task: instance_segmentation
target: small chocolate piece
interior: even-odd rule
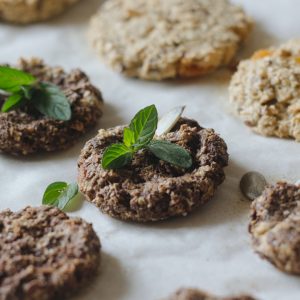
[[[263,191],[267,184],[265,177],[261,174],[257,172],[252,171],[245,174],[242,178],[240,182],[240,189],[243,194],[247,199],[252,201],[261,195]]]

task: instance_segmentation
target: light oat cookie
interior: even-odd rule
[[[102,129],[95,138],[88,141],[81,153],[78,163],[79,167],[78,183],[81,191],[87,198],[103,212],[113,217],[121,219],[142,222],[162,220],[177,216],[185,216],[207,202],[211,200],[218,186],[225,180],[224,169],[228,162],[227,146],[223,140],[211,129],[202,128],[196,121],[182,118],[176,124],[170,133],[164,134],[161,138],[185,148],[192,155],[193,163],[190,169],[182,169],[160,160],[147,150],[140,151],[135,155],[131,164],[117,170],[106,170],[102,168],[101,162],[104,151],[110,144],[122,142],[124,127],[120,126],[106,130]]]
[[[247,17],[242,9],[232,4],[227,0],[110,0],[105,3],[91,21],[89,36],[92,43],[97,52],[107,64],[116,70],[130,76],[151,80],[161,80],[166,78],[199,76],[210,72],[221,66],[227,65],[232,59],[241,44],[247,37],[252,27],[252,21]]]
[[[28,207],[18,212],[12,212],[8,210],[0,212],[0,300],[54,300],[63,299],[68,295],[78,291],[81,285],[89,282],[96,273],[100,262],[100,241],[92,227],[92,225],[79,218],[69,218],[65,213],[54,207],[43,206],[34,208]]]
[[[63,12],[70,6],[79,1],[80,0],[0,0],[0,20],[4,20],[10,22],[23,24],[30,23],[47,20]]]
[[[27,155],[39,152],[48,152],[65,149],[73,145],[75,141],[92,127],[95,126],[102,113],[103,100],[100,92],[96,87],[92,85],[87,75],[78,69],[72,71],[68,73],[64,71],[61,67],[54,67],[46,65],[43,61],[37,58],[30,59],[21,59],[18,64],[17,68],[34,75],[38,80],[55,84],[62,90],[71,104],[72,116],[71,120],[67,121],[61,121],[52,119],[43,115],[29,105],[25,105],[17,109],[6,112],[0,112],[0,151],[16,155]],[[0,106],[2,106],[7,97],[0,94]]]
[[[257,133],[268,136],[276,136],[282,138],[293,138],[300,143],[300,40],[292,40],[277,48],[272,48],[256,52],[252,58],[241,62],[236,73],[233,77],[229,88],[231,101],[243,121]]]
[[[300,184],[289,184],[284,182],[280,182],[272,186],[267,187],[261,196],[256,199],[252,204],[252,208],[251,221],[249,227],[250,232],[252,236],[253,246],[256,252],[262,257],[268,260],[282,271],[300,275]]]
[[[165,300],[256,300],[250,296],[244,295],[232,297],[218,297],[196,289],[191,289],[184,288],[175,292],[175,293]]]

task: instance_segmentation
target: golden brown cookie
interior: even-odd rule
[[[47,20],[63,12],[69,7],[80,0],[0,0],[0,20],[16,23],[23,24],[30,23]]]
[[[263,135],[270,136],[276,136],[282,138],[292,138],[300,143],[300,40],[293,40],[277,48],[271,48],[258,51],[249,59],[241,62],[236,73],[233,77],[229,88],[231,101],[242,120],[256,132]]]
[[[183,77],[192,77],[206,74],[230,62],[241,44],[247,38],[252,26],[252,22],[242,9],[226,0],[111,0],[104,3],[97,14],[92,19],[89,32],[91,42],[96,51],[107,64],[117,71],[126,75],[151,80],[161,80],[166,78]]]

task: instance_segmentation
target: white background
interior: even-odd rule
[[[231,74],[227,71],[222,71],[201,79],[170,81],[159,83],[124,78],[103,66],[86,42],[86,32],[89,19],[101,2],[96,0],[84,0],[64,15],[48,23],[24,27],[0,24],[0,61],[14,63],[21,56],[28,57],[33,55],[44,58],[51,65],[61,65],[67,69],[80,67],[91,77],[94,84],[101,88],[106,102],[104,115],[97,128],[106,128],[128,122],[137,110],[152,103],[156,104],[161,115],[177,105],[187,104],[186,116],[194,118],[204,126],[215,128],[229,145],[230,165],[226,170],[227,177],[213,201],[188,217],[155,224],[142,225],[120,222],[104,215],[87,202],[72,215],[80,216],[93,223],[103,245],[101,273],[93,283],[81,293],[77,292],[77,299],[134,300],[153,300],[162,298],[181,286],[198,287],[220,295],[225,295],[242,292],[250,293],[262,300],[300,300],[300,279],[280,272],[267,262],[262,260],[252,251],[247,230],[249,203],[243,200],[238,188],[239,179],[246,171],[255,170],[263,172],[271,183],[282,178],[293,182],[300,177],[299,142],[262,137],[253,133],[235,116],[228,102],[227,86]],[[82,139],[72,148],[64,152],[21,158],[0,155],[0,209],[18,210],[27,205],[40,205],[44,189],[49,183],[59,180],[76,181],[76,160],[85,141],[96,134],[96,130]],[[285,41],[290,38],[300,36],[300,0],[238,0],[256,21],[254,32],[241,53],[242,58],[248,56],[256,49]]]

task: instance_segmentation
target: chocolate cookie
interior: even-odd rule
[[[233,77],[229,89],[231,102],[234,106],[238,114],[246,124],[257,133],[268,136],[276,136],[282,138],[293,138],[300,143],[300,120],[299,116],[300,102],[300,40],[293,40],[276,48],[265,49],[256,52],[251,58],[241,62],[236,73]]]
[[[255,300],[255,299],[249,296],[244,295],[233,297],[219,297],[208,294],[205,292],[195,289],[180,289],[168,298],[165,300]]]
[[[79,0],[23,0],[0,0],[0,19],[11,22],[23,24],[35,22],[42,21],[49,19],[61,13]]]
[[[35,110],[27,106],[5,113],[0,113],[0,150],[11,154],[20,155],[26,155],[38,152],[46,152],[64,149],[70,146],[91,127],[95,126],[102,113],[102,106],[103,102],[101,94],[98,89],[91,84],[88,77],[81,71],[77,69],[67,73],[61,67],[50,67],[45,64],[39,59],[34,58],[29,60],[21,59],[19,63],[18,68],[32,74],[40,80],[55,84],[62,89],[71,104],[72,114],[72,119],[69,121],[60,121],[51,119],[41,114]],[[3,104],[5,98],[0,96],[0,104]]]
[[[117,71],[129,76],[150,80],[161,80],[166,78],[183,77],[192,77],[206,74],[213,71],[219,67],[229,64],[242,43],[247,37],[252,27],[252,22],[242,9],[226,0],[122,0],[111,0],[104,3],[97,14],[92,19],[89,32],[90,41],[97,52],[105,62]]]
[[[250,232],[252,236],[253,246],[256,252],[263,258],[269,261],[282,271],[300,275],[300,185],[295,185],[282,182],[280,182],[272,186],[268,186],[260,197],[253,202],[252,207],[251,221],[249,227]]]
[[[172,217],[186,215],[211,199],[216,189],[223,181],[225,177],[223,169],[228,163],[228,157],[226,143],[211,129],[204,129],[195,121],[187,119],[180,119],[170,133],[161,136],[162,139],[175,143],[185,148],[192,154],[193,164],[191,168],[187,170],[176,167],[158,159],[146,150],[138,152],[130,165],[118,170],[105,170],[100,166],[104,150],[111,144],[122,141],[124,127],[117,127],[106,130],[101,129],[96,137],[88,141],[81,153],[78,163],[79,171],[78,181],[80,189],[87,199],[99,208],[103,212],[115,218],[142,222],[163,220]]]
[[[35,208],[28,207],[17,213],[7,210],[0,213],[0,300],[52,300],[61,299],[67,295],[78,290],[78,287],[92,277],[97,271],[100,260],[100,242],[91,225],[79,218],[70,218],[57,208],[44,206]]]

